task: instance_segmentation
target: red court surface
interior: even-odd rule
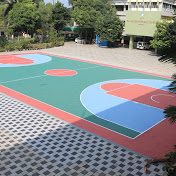
[[[77,72],[73,70],[59,69],[56,69],[52,70],[47,70],[45,73],[45,74],[53,76],[72,76],[77,74]]]
[[[107,91],[106,93],[110,95],[119,97],[136,102],[151,106],[157,108],[161,109],[165,109],[166,106],[172,105],[176,106],[176,95],[173,93],[163,90],[145,86],[136,84],[131,85],[129,84],[121,84],[116,83],[116,88],[115,86],[115,82],[112,86],[112,84],[106,84],[102,86],[104,90],[108,90]]]
[[[4,55],[6,56],[1,56],[0,61],[0,63],[4,64],[8,64],[21,65],[25,65],[34,63],[34,61],[30,59],[23,58],[13,55]]]
[[[75,126],[94,134],[114,143],[129,149],[145,156],[152,158],[160,158],[164,156],[168,152],[172,151],[175,144],[176,135],[175,134],[176,128],[176,124],[170,124],[169,120],[165,119],[146,132],[139,136],[134,139],[125,136],[96,124],[81,118],[77,116],[52,106],[18,92],[4,86],[0,85],[0,92],[9,96],[26,104],[46,113],[50,115],[60,119]],[[146,100],[145,96],[141,99],[136,98],[135,91],[141,92],[141,96],[147,93],[149,96],[151,92],[156,91],[157,95],[163,94],[167,96],[172,102],[172,98],[168,92],[156,89],[149,88],[145,86],[145,88],[140,85],[134,84],[135,85],[119,84],[120,85],[114,84],[109,85],[105,85],[101,88],[109,92],[106,93],[113,96],[117,96],[122,97],[126,99],[132,99],[137,102],[141,102],[153,106],[152,103],[153,100]],[[56,76],[71,76],[77,74],[77,72],[73,70],[66,70],[65,68],[65,72],[60,72],[60,70],[49,70],[44,73],[46,74]],[[123,69],[124,68],[97,63],[88,61],[89,62],[87,63],[92,63],[105,66],[118,68]],[[160,96],[152,98],[156,101],[163,101],[162,98],[164,96]],[[66,58],[74,60],[78,60],[80,61],[87,62],[79,59],[70,58],[61,56],[56,56],[59,57]],[[141,73],[143,73],[161,77],[163,76],[139,71]],[[161,105],[157,107],[163,109],[165,105],[163,102]],[[134,92],[126,95],[125,89],[127,89],[127,92]],[[126,69],[135,72],[139,72],[135,70]],[[132,87],[128,90],[128,86]],[[167,77],[164,76],[162,77],[169,78],[171,77]],[[118,89],[122,87],[124,89]],[[150,97],[152,97],[152,93]]]

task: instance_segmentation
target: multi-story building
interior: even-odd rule
[[[176,0],[111,0],[111,4],[116,7],[117,11],[117,14],[120,19],[121,20],[125,22],[124,34],[124,38],[129,40],[129,46],[132,50],[134,41],[136,42],[140,40],[146,41],[148,42],[152,37],[156,29],[156,24],[157,22],[165,20],[169,22],[172,22],[174,15],[174,11],[176,7]]]

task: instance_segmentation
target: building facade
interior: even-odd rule
[[[134,44],[138,41],[145,41],[147,42],[152,39],[152,37],[156,29],[156,23],[160,21],[164,21],[172,22],[173,20],[174,15],[174,11],[176,7],[176,0],[111,0],[111,4],[117,9],[117,14],[120,19],[120,20],[124,21],[125,25],[124,34],[124,38],[128,39],[129,41],[129,45],[130,49],[132,49]]]

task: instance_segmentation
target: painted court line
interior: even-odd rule
[[[64,118],[66,117],[58,116],[60,115],[58,114],[63,112],[69,115],[75,119],[75,117],[79,119],[75,120],[78,121],[81,119],[81,120],[89,123],[100,127],[101,128],[105,129],[114,133],[119,134],[130,139],[135,139],[120,133],[112,130],[110,129],[95,123],[82,118],[73,114],[48,104],[41,101],[33,98],[24,94],[19,93],[12,89],[7,87],[7,86],[0,85],[0,91],[4,94],[8,95],[8,96],[17,100],[26,104],[50,115],[60,119],[68,123],[72,124],[76,121],[71,122],[67,119]],[[58,110],[56,111],[59,113],[56,115],[51,114],[54,113],[51,111],[47,112],[47,108],[49,109],[51,107]],[[36,101],[38,104],[38,105],[43,104],[46,106],[42,109],[37,108],[35,105]],[[29,100],[28,101],[24,101],[23,98],[24,97]],[[34,105],[31,104],[26,102],[34,102]],[[20,95],[19,100],[18,98],[14,98],[19,95],[18,94]],[[94,133],[88,130],[90,132],[94,134],[96,134],[94,131]],[[13,93],[14,96],[12,96],[12,93]],[[87,129],[81,128],[85,130]],[[11,92],[12,90],[13,92]],[[119,126],[121,126],[120,124]],[[133,131],[135,131],[134,129]]]
[[[43,52],[38,52],[38,54],[42,54],[47,55],[59,57],[68,59],[80,61],[89,63],[93,63],[93,64],[105,66],[110,67],[116,68],[129,71],[141,73],[149,75],[153,75],[154,76],[166,78],[170,79],[174,79],[171,77],[162,75],[148,72],[136,70],[135,69],[131,69],[123,67],[116,66],[102,63],[97,62],[93,61],[91,61],[80,59],[70,57],[58,55],[45,53]]]
[[[97,117],[101,119],[105,120],[105,119],[95,114],[87,109],[87,106],[86,108],[81,98],[84,91],[84,90],[88,89],[86,88],[81,92],[80,96],[80,100],[85,109]],[[113,124],[118,125],[122,127],[124,127],[128,129],[136,132],[140,133],[142,133],[138,131],[125,126],[120,124],[118,124],[112,121],[106,119],[106,121],[111,122]],[[116,133],[118,133],[122,135],[131,139],[135,139],[135,137],[133,138],[119,132],[118,132],[111,130],[112,131]],[[96,83],[92,85],[98,84]],[[137,136],[142,135],[140,134]],[[105,128],[104,126],[103,128]]]
[[[131,85],[127,85],[122,87],[114,89],[113,89],[109,91],[108,92],[114,91],[117,90],[128,87],[133,86]],[[102,85],[100,87],[102,90]],[[106,93],[107,93],[107,92],[106,92]]]
[[[21,81],[29,79],[38,78],[39,77],[48,76],[46,75],[41,75],[39,76],[31,77],[19,79],[9,81],[1,82],[0,83],[0,84],[5,83],[13,82],[17,81]]]
[[[108,121],[114,124],[118,125],[122,127],[124,127],[130,130],[135,131],[139,133],[141,133],[135,137],[132,137],[134,138],[125,135],[119,132],[115,132],[120,134],[131,139],[135,139],[148,131],[152,128],[159,124],[160,123],[164,120],[166,119],[163,119],[155,124],[155,125],[152,126],[146,130],[142,132],[140,132],[131,128],[128,127],[124,125],[113,123],[115,122],[106,119],[106,121]],[[101,118],[103,117],[97,115],[90,111],[85,107],[83,103],[82,104],[85,108],[86,109],[97,117],[104,120],[104,118]],[[153,107],[153,106],[146,105],[146,106],[154,108]],[[80,100],[82,103],[81,97]],[[138,103],[140,102],[135,102],[135,101],[133,102]],[[121,98],[125,100],[127,99]],[[83,89],[82,93],[84,91]]]
[[[151,100],[157,103],[161,103],[153,99],[153,97],[160,95],[165,96],[175,97],[171,95],[160,94],[156,94],[156,95],[151,96]]]
[[[7,95],[15,99],[35,108],[53,116],[60,119],[89,132],[106,139],[112,142],[122,146],[145,156],[153,158],[154,157],[161,156],[163,153],[163,149],[166,154],[167,151],[165,152],[166,147],[162,147],[162,146],[158,144],[158,140],[165,141],[169,140],[168,139],[168,135],[169,133],[173,134],[174,126],[170,126],[170,123],[168,120],[164,119],[160,124],[156,125],[156,127],[151,129],[151,130],[146,133],[144,133],[142,137],[140,136],[134,140],[126,137],[120,134],[92,123],[73,115],[56,108],[44,103],[37,100],[24,95],[6,87],[0,85],[0,90],[2,93]],[[157,143],[157,153],[154,149],[150,150],[149,149],[154,147]],[[169,126],[169,127],[167,131],[163,130],[160,129],[162,128],[166,129],[164,127]],[[153,144],[153,142],[151,142],[154,136],[156,139]],[[159,137],[162,136],[162,139]],[[173,141],[172,137],[171,140]]]
[[[116,123],[112,121],[106,119],[106,122],[107,121],[112,123],[113,124],[118,125],[122,127],[124,127],[130,130],[140,133],[138,136],[141,135],[141,132],[138,131],[130,128],[126,126],[119,124]],[[81,95],[80,98],[80,100],[85,109],[97,117],[101,119],[105,120],[105,119],[100,116],[97,115],[86,108],[83,103],[81,99]],[[135,137],[133,137],[133,138],[126,135],[122,133],[111,130],[112,131],[116,133],[118,133],[122,135],[131,139],[135,139]],[[83,91],[84,91],[84,90],[83,89]],[[100,124],[100,126],[101,126],[101,125]],[[103,127],[103,126],[102,125],[102,127]],[[105,128],[105,127],[104,126],[104,128]]]
[[[63,110],[57,108],[53,106],[47,104],[38,100],[28,96],[15,91],[7,87],[0,85],[0,91],[4,94],[5,94],[26,104],[42,111],[48,114],[58,118],[66,122],[74,125],[76,122],[76,126],[95,134],[98,133],[99,135],[99,130],[102,131],[106,130],[110,132],[113,132],[113,134],[115,134],[119,135],[119,133],[109,129],[102,126],[86,120],[79,117]],[[91,127],[91,131],[89,128]],[[113,136],[111,136],[112,139]],[[91,124],[92,126],[90,126]],[[110,134],[112,135],[112,133]],[[104,134],[103,135],[104,137]]]
[[[77,116],[75,116],[67,112],[61,110],[39,101],[12,90],[3,86],[0,86],[0,91],[5,94],[26,104],[42,111],[69,123],[82,129],[106,139],[117,144],[130,149],[130,150],[135,151],[149,157],[162,156],[162,154],[167,152],[166,147],[168,151],[171,148],[160,145],[161,142],[171,140],[169,141],[173,141],[173,135],[169,135],[169,134],[173,134],[175,127],[170,125],[169,121],[165,119],[161,122],[158,123],[160,124],[155,125],[155,128],[151,128],[151,130],[146,133],[144,133],[142,137],[140,135],[138,138],[132,139],[126,137],[113,131],[93,123],[85,120],[81,118],[78,119]],[[119,68],[119,67],[112,66],[104,64],[97,63],[97,64],[105,66],[116,67],[114,68]],[[171,79],[170,78],[170,77],[161,76],[161,75],[152,74],[148,73],[151,75],[163,77]],[[157,146],[157,151],[153,149]],[[125,69],[124,70],[132,71],[133,70]],[[60,57],[66,58],[67,57],[59,56]],[[124,69],[122,68],[120,66],[120,69]],[[167,131],[165,130],[166,128],[167,126]],[[52,54],[48,54],[46,55],[50,55]],[[79,59],[75,59],[73,60],[77,60]],[[78,61],[82,61],[84,60],[80,60]],[[47,75],[43,75],[41,76],[45,76]],[[70,59],[72,58],[67,58]],[[83,61],[86,62],[88,61]],[[26,79],[28,78],[23,78]],[[162,140],[161,138],[162,135]]]
[[[47,71],[43,72],[46,74],[44,75],[43,75],[31,77],[19,79],[9,81],[1,82],[0,83],[1,84],[9,83],[10,82],[21,81],[29,79],[32,79],[45,76],[50,76],[45,73]],[[79,69],[75,69],[74,71],[82,70],[95,68],[100,67],[102,66],[96,66],[94,67],[90,67]],[[59,72],[59,73],[70,72],[68,71],[64,71],[63,72]],[[57,74],[57,73],[56,72],[56,74]]]

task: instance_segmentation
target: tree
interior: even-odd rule
[[[158,55],[160,55],[161,56],[159,60],[163,62],[172,62],[175,66],[176,64],[176,20],[175,18],[173,23],[162,22],[158,22],[156,26],[157,28],[157,29],[155,33],[153,38],[154,38],[151,42],[151,46],[155,49],[157,50]]]
[[[13,31],[21,32],[23,31],[28,33],[28,31],[33,32],[37,29],[37,26],[40,22],[40,17],[37,8],[36,4],[31,0],[24,0],[20,3],[21,2],[18,2],[14,5],[12,10],[9,12],[8,16],[9,24],[13,26],[11,27],[15,30]]]
[[[0,3],[1,1],[4,6],[3,8],[4,14],[4,16],[6,16],[10,10],[11,10],[13,6],[16,1],[17,0],[1,0]]]
[[[54,27],[56,30],[60,30],[62,28],[68,23],[71,18],[69,10],[65,7],[64,8],[63,4],[58,1],[56,2],[58,3],[54,4],[54,7],[52,11],[53,15],[52,13],[52,19]]]
[[[95,0],[94,9],[95,7],[96,11],[100,12],[102,14],[106,13],[108,11],[112,8],[112,6],[109,0]]]
[[[72,5],[73,5],[75,1],[78,1],[76,0],[68,0],[69,4]]]
[[[53,8],[51,3],[49,3],[45,5],[45,3],[43,2],[39,2],[38,12],[39,12],[41,22],[42,38],[43,40],[43,35],[46,35],[50,29],[50,28],[52,24],[52,8]]]
[[[123,25],[121,21],[119,19],[116,14],[116,10],[112,7],[109,0],[75,0],[77,1],[72,1],[73,3],[73,11],[72,15],[76,23],[81,27],[81,31],[85,28],[91,27],[94,28],[97,35],[101,36],[101,40],[102,39],[110,41],[116,41],[116,40],[121,38],[121,36],[123,29]],[[80,36],[81,38],[82,36],[82,31]]]
[[[116,41],[121,38],[123,30],[123,24],[120,20],[116,15],[116,11],[111,7],[108,12],[107,10],[105,13],[106,14],[100,14],[100,15],[97,20],[95,24],[95,31],[98,36],[103,40],[111,41],[112,42]]]
[[[94,9],[95,4],[95,0],[77,0],[76,2],[75,0],[73,4],[74,8],[72,12],[72,15],[74,19],[74,20],[77,24],[78,25],[80,26],[81,32],[81,36],[80,36],[82,39],[82,32],[84,27],[93,27],[95,22],[97,18],[97,12],[95,8]]]

